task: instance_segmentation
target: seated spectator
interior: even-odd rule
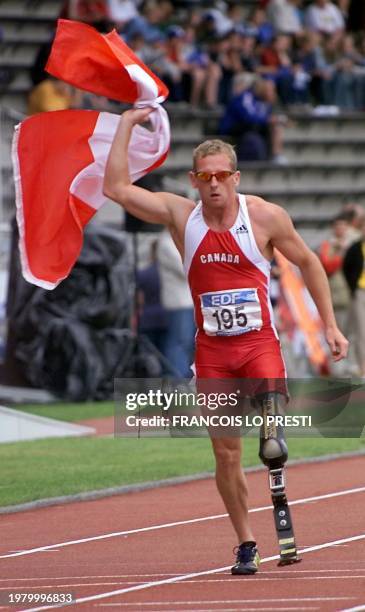
[[[202,16],[202,21],[201,28],[202,34],[205,30],[204,36],[204,40],[209,42],[211,37],[215,38],[223,36],[230,32],[234,25],[230,19],[220,10],[215,8],[211,8],[204,12]]]
[[[245,31],[248,36],[254,37],[259,45],[265,45],[270,44],[274,36],[274,30],[272,25],[268,19],[266,11],[260,7],[256,7],[251,13],[245,25]]]
[[[352,68],[354,95],[354,108],[357,110],[365,110],[365,54],[360,52],[362,50],[356,48],[353,35],[347,33],[343,38],[341,43],[343,58],[349,60]]]
[[[226,16],[230,22],[230,31],[235,29],[238,26],[242,26],[244,22],[245,13],[244,12],[244,7],[238,3],[233,2],[228,4],[226,12]]]
[[[270,0],[267,10],[268,18],[274,28],[275,32],[279,34],[296,35],[301,34],[303,29],[298,10],[302,0]]]
[[[66,0],[61,11],[60,16],[62,18],[80,21],[92,25],[101,31],[108,27],[105,24],[109,23],[109,8],[106,0]]]
[[[317,69],[317,57],[316,50],[319,44],[320,39],[320,35],[315,32],[306,32],[297,39],[297,45],[293,55],[294,83],[293,81],[294,98],[298,95],[298,89],[301,94],[301,102],[308,103],[313,99],[316,104],[322,104],[321,96],[322,80],[321,74]],[[300,90],[300,78],[302,78],[302,87]],[[303,75],[299,75],[302,71]]]
[[[215,108],[218,100],[218,88],[222,72],[220,67],[208,52],[195,44],[195,35],[194,29],[188,27],[186,31],[179,26],[169,26],[166,31],[165,53],[160,58],[159,62],[152,64],[146,61],[161,77],[166,83],[170,90],[169,101],[188,101],[192,106],[197,107],[202,103],[208,108]]]
[[[233,136],[237,143],[237,153],[239,161],[267,161],[271,156],[276,163],[284,163],[285,159],[282,154],[282,128],[278,119],[272,113],[272,108],[275,101],[275,90],[272,82],[247,73],[243,73],[235,77],[234,82],[233,96],[226,109],[220,124],[220,134]]]
[[[305,15],[305,24],[308,29],[312,31],[316,31],[325,34],[333,34],[344,31],[345,25],[344,18],[338,7],[334,3],[329,0],[315,0],[308,8]]]
[[[245,31],[242,26],[241,28],[236,28],[229,33],[220,43],[219,53],[217,59],[222,71],[222,77],[220,83],[220,90],[219,99],[222,104],[226,105],[232,96],[232,87],[234,76],[243,72],[254,72],[257,65],[258,61],[255,55],[255,37],[245,35]]]
[[[141,14],[131,19],[122,30],[121,33],[128,45],[130,39],[138,35],[142,36],[145,42],[148,44],[155,41],[162,36],[163,25],[166,21],[169,7],[171,8],[171,4],[168,2],[158,2],[154,0],[148,0],[142,5]]]
[[[31,115],[42,112],[65,110],[72,108],[78,108],[81,104],[81,92],[62,81],[49,77],[38,84],[32,89],[28,97],[28,107],[27,114]]]
[[[294,75],[292,61],[290,54],[292,45],[292,41],[291,37],[284,35],[278,35],[273,40],[272,44],[264,49],[261,55],[261,64],[257,70],[260,74],[271,79],[275,82],[279,98],[284,105],[289,104],[293,102],[293,87]]]
[[[169,102],[180,102],[185,99],[184,82],[184,74],[189,72],[189,66],[186,61],[185,57],[186,53],[186,44],[185,46],[186,34],[184,29],[179,26],[171,26],[166,30],[165,53],[160,63],[160,71],[161,77],[169,89],[170,92],[169,97]]]
[[[335,105],[342,109],[355,109],[355,98],[354,94],[355,86],[355,76],[353,70],[353,61],[343,53],[342,46],[342,38],[335,34],[329,36],[325,37],[322,48],[317,50],[317,64],[322,72],[323,102],[326,105]]]
[[[137,17],[139,13],[137,5],[140,4],[135,0],[107,0],[107,2],[109,17],[113,23],[115,23],[117,29],[119,30],[125,27],[128,22]]]

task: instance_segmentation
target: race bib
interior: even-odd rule
[[[254,330],[260,330],[262,327],[262,312],[257,289],[236,289],[205,293],[200,295],[201,307],[203,318],[203,328],[207,335],[220,335],[224,336],[235,335],[239,335]]]

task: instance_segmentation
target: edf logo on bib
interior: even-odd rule
[[[202,295],[202,305],[206,307],[213,306],[218,307],[241,304],[247,302],[256,301],[257,297],[256,292],[251,290],[239,290],[237,291],[231,290],[226,292],[214,292]]]

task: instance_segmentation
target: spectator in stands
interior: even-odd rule
[[[318,255],[327,274],[331,291],[332,299],[337,322],[341,330],[345,333],[347,329],[348,310],[350,305],[350,296],[346,281],[342,270],[344,257],[349,245],[349,226],[346,215],[340,214],[332,221],[332,236],[327,240],[323,241],[320,246]]]
[[[219,84],[222,76],[222,70],[217,60],[217,53],[213,49],[211,53],[209,48],[205,51],[197,45],[186,58],[187,63],[189,67],[188,71],[191,75],[191,85],[190,102],[192,106],[197,107],[204,103],[207,109],[213,109],[217,107],[218,99]]]
[[[157,255],[161,284],[161,301],[166,313],[167,321],[167,326],[164,345],[162,350],[166,358],[176,371],[183,377],[190,378],[191,374],[190,366],[193,360],[195,328],[193,306],[191,295],[184,272],[180,256],[169,232],[165,229],[160,235],[158,245]]]
[[[169,97],[169,102],[180,102],[185,99],[184,82],[184,77],[189,71],[189,66],[186,60],[186,43],[185,45],[186,34],[184,29],[177,25],[167,28],[165,46],[166,52],[160,66],[161,77],[169,89],[170,92]]]
[[[121,34],[128,44],[130,39],[137,35],[142,36],[146,44],[154,42],[161,37],[164,28],[169,18],[169,14],[172,9],[171,3],[165,0],[160,2],[156,0],[148,0],[142,5],[141,14],[131,19],[122,30]]]
[[[308,8],[305,15],[305,24],[308,29],[312,31],[316,31],[325,34],[331,34],[340,33],[344,30],[345,26],[343,15],[337,6],[329,0],[315,0]]]
[[[360,239],[352,244],[346,253],[344,259],[343,269],[345,277],[353,299],[351,310],[351,318],[354,330],[354,340],[355,350],[360,376],[365,378],[365,220],[363,217],[361,228],[361,235]]]
[[[243,71],[248,72],[256,72],[259,65],[259,58],[257,54],[257,44],[256,46],[257,38],[249,31],[245,30],[240,36],[241,42],[241,62]]]
[[[248,35],[242,26],[236,28],[229,33],[220,43],[220,51],[217,59],[222,71],[222,77],[220,83],[220,90],[219,99],[222,104],[226,105],[232,96],[232,88],[234,76],[243,72],[255,72],[258,62],[255,52],[255,39],[252,35]]]
[[[267,160],[271,157],[277,163],[282,163],[286,161],[282,153],[282,127],[277,117],[272,114],[272,109],[276,97],[273,83],[248,73],[242,73],[235,77],[234,82],[233,97],[226,108],[220,124],[220,134],[234,136],[237,143],[237,152],[239,160],[254,161],[262,161]]]
[[[225,15],[220,9],[212,8],[205,11],[202,16],[201,31],[204,32],[204,37],[201,36],[200,41],[204,38],[204,42],[209,42],[210,37],[216,38],[224,36],[230,32],[235,25],[230,18]]]
[[[259,7],[255,7],[251,13],[245,25],[245,31],[247,36],[255,37],[258,45],[265,45],[270,44],[274,36],[274,30],[272,25],[268,19],[265,9]]]
[[[107,0],[108,14],[111,21],[115,24],[117,29],[120,30],[126,27],[127,23],[139,15],[138,5],[142,3],[135,0]]]
[[[229,31],[233,31],[236,27],[240,27],[243,25],[245,16],[244,7],[240,3],[232,2],[227,5],[226,15],[230,22],[230,27]]]
[[[195,43],[195,30],[190,27],[184,29],[179,26],[173,25],[167,28],[166,33],[165,53],[158,66],[154,65],[161,77],[170,88],[170,101],[187,101],[194,107],[204,104],[208,109],[217,107],[219,83],[222,75],[222,70],[216,60],[217,54],[201,48]]]
[[[110,29],[109,8],[106,0],[66,0],[61,10],[60,17],[84,22],[94,26],[100,31],[107,31]]]
[[[301,4],[301,0],[270,0],[267,10],[267,13],[269,20],[272,24],[277,34],[297,35],[302,33],[303,29],[300,17],[299,9]]]
[[[165,310],[161,303],[161,286],[159,269],[157,259],[157,254],[158,238],[151,245],[150,258],[147,266],[138,271],[137,276],[137,297],[139,310],[138,315],[138,326],[139,330],[143,335],[147,336],[154,346],[162,353],[166,337],[167,319]]]
[[[258,72],[266,77],[271,79],[275,82],[279,98],[284,105],[289,104],[293,102],[293,90],[294,74],[291,54],[292,40],[290,36],[282,35],[277,35],[273,40],[272,44],[262,51],[261,58],[261,64],[258,68]]]
[[[297,93],[302,94],[297,101],[308,103],[313,99],[316,104],[322,103],[321,95],[322,89],[322,78],[320,73],[317,69],[316,53],[316,49],[319,43],[320,37],[316,32],[305,32],[302,36],[297,39],[297,45],[293,55],[293,62],[295,75],[293,85],[295,98]]]
[[[354,85],[355,78],[352,70],[352,62],[341,51],[341,42],[342,38],[335,34],[324,37],[322,46],[317,46],[315,50],[316,64],[316,73],[321,76],[321,103],[325,105],[335,105],[341,108],[352,109],[355,107]]]
[[[352,34],[346,34],[342,39],[341,43],[343,58],[349,62],[353,78],[353,94],[354,108],[357,110],[365,110],[365,55],[355,47],[354,38]]]
[[[63,82],[49,76],[48,78],[43,80],[31,90],[28,99],[28,107],[27,114],[31,115],[42,112],[64,110],[81,107],[82,95],[80,91]]]
[[[349,225],[348,233],[349,239],[349,244],[359,240],[362,234],[362,229],[363,223],[365,219],[365,209],[361,205],[352,203],[347,203],[343,208],[342,212],[345,216]]]

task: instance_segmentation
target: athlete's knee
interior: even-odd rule
[[[284,427],[276,417],[284,416],[285,412],[284,410],[286,399],[282,394],[275,392],[267,392],[257,397],[256,402],[260,409],[263,419],[263,423],[260,433],[260,443],[259,456],[263,463],[271,469],[277,469],[282,467],[288,459],[288,450],[284,433]]]

